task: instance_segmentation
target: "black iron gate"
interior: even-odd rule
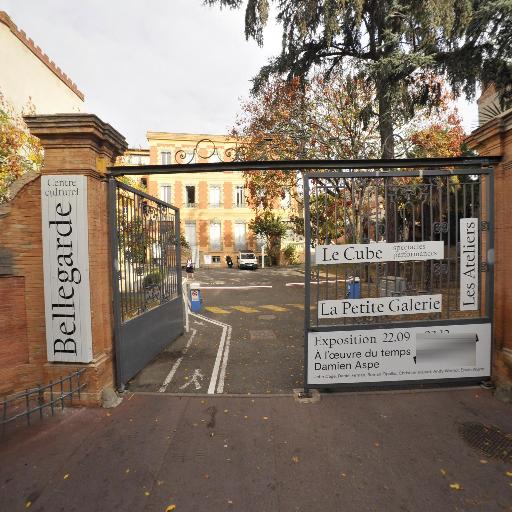
[[[117,386],[122,389],[130,379],[184,331],[181,274],[179,209],[111,177],[109,183],[109,210],[113,274],[114,309]]]
[[[385,169],[370,165],[338,171],[310,171],[304,175],[306,257],[305,306],[305,388],[344,387],[396,385],[400,383],[480,381],[490,376],[493,298],[493,175],[490,163],[469,161],[458,165],[426,165],[421,168],[418,161],[400,168]]]

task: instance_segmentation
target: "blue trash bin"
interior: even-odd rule
[[[189,293],[191,312],[200,312],[202,305],[202,300],[200,288],[200,284],[196,282],[190,284],[190,289]]]
[[[347,293],[347,297],[350,299],[357,299],[361,298],[360,278],[358,277],[354,277],[356,278],[351,278],[348,280]]]

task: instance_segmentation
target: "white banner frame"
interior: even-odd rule
[[[88,234],[87,177],[82,175],[42,175],[41,180],[42,235],[47,357],[49,362],[88,363],[93,360],[90,296]]]

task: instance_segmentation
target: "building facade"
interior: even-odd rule
[[[181,229],[192,251],[196,265],[225,266],[225,258],[229,254],[236,263],[236,254],[242,250],[260,251],[263,242],[258,240],[249,228],[249,223],[254,217],[254,211],[248,206],[248,193],[244,185],[244,179],[241,171],[226,171],[215,173],[190,173],[162,175],[152,175],[147,177],[148,193],[155,196],[180,208],[181,222]],[[230,160],[229,149],[235,147],[236,141],[224,135],[148,132],[150,164],[203,163],[211,163]],[[289,201],[283,200],[280,206],[281,213],[285,220],[289,212]]]
[[[35,113],[40,114],[75,113],[82,111],[84,104],[84,96],[73,81],[28,37],[24,31],[20,30],[5,12],[0,11],[0,60],[1,64],[0,81],[0,93],[17,114]]]

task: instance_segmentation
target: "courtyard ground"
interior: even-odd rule
[[[470,511],[488,512],[512,510],[512,462],[510,448],[512,421],[510,405],[495,400],[489,391],[468,387],[462,390],[344,394],[323,394],[319,403],[299,404],[290,396],[254,396],[141,394],[127,393],[121,405],[114,410],[94,409],[71,410],[31,428],[10,432],[0,442],[0,511],[93,512],[171,512],[226,511],[255,512]],[[493,425],[502,431],[500,445],[486,437],[472,437],[489,452],[498,452],[498,459],[470,446],[461,436],[461,430]]]

